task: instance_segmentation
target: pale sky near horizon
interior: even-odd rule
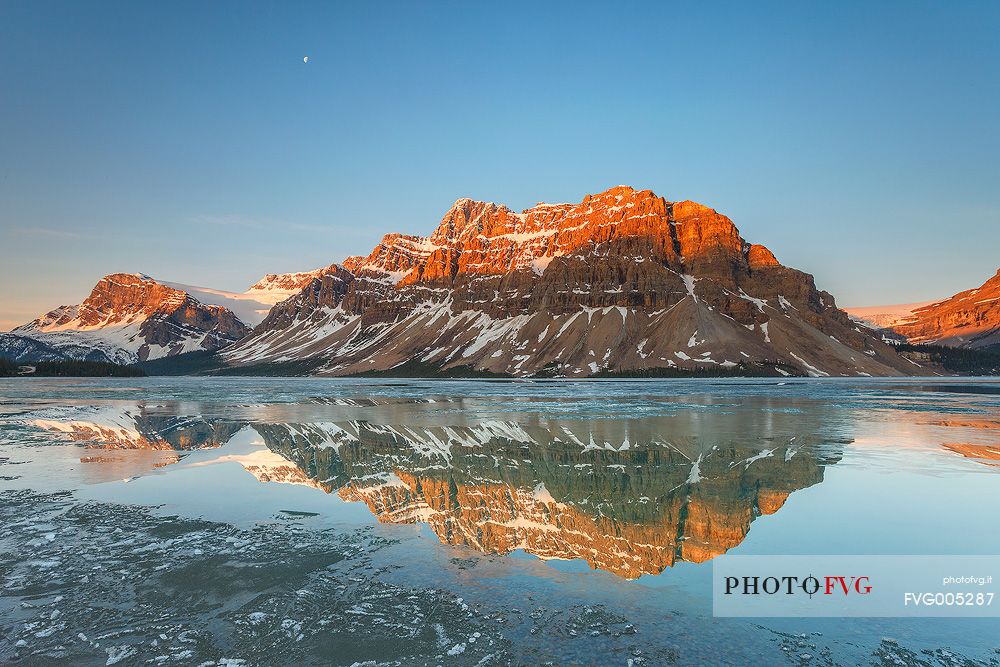
[[[844,305],[905,303],[939,298],[981,284],[1000,268],[1000,39],[1000,2],[681,3],[445,3],[75,2],[7,0],[0,9],[0,330],[21,324],[60,304],[79,303],[102,275],[117,271],[142,272],[167,280],[240,292],[264,273],[306,270],[369,251],[385,232],[430,233],[456,197],[502,201],[517,211],[541,201],[574,201],[620,183],[653,190],[669,200],[695,199],[731,217],[748,241],[767,244],[784,263],[809,272]]]

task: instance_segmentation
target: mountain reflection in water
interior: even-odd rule
[[[294,422],[190,416],[165,416],[141,406],[99,410],[85,418],[35,420],[35,425],[100,448],[185,450],[220,447],[249,423],[267,446],[248,454],[219,453],[218,462],[235,461],[261,481],[307,484],[351,502],[362,501],[382,523],[427,523],[443,544],[468,546],[484,553],[506,554],[519,549],[544,559],[584,559],[591,567],[629,578],[658,573],[678,561],[705,562],[742,543],[756,517],[778,512],[792,492],[822,482],[826,465],[835,464],[851,438],[819,438],[811,434],[832,432],[818,421],[823,409],[716,412],[709,422],[696,410],[683,410],[669,416],[592,419],[530,416],[513,419],[470,419],[464,410],[448,414],[414,401],[391,403],[340,401],[333,417],[363,414],[365,418]]]
[[[76,411],[72,419],[56,415],[33,419],[29,423],[50,432],[63,434],[71,440],[82,443],[92,448],[107,449],[185,450],[222,446],[246,424],[219,419],[205,419],[195,416],[174,416],[151,413],[144,405],[138,403],[130,406],[103,407]]]
[[[823,481],[824,467],[839,460],[839,451],[802,437],[776,443],[747,434],[748,445],[730,441],[702,442],[695,438],[655,435],[655,424],[645,423],[647,432],[639,436],[630,422],[601,422],[598,434],[591,423],[550,420],[529,429],[515,422],[493,421],[466,427],[424,427],[378,424],[363,421],[317,424],[254,424],[268,448],[293,462],[327,492],[336,491],[343,500],[364,502],[382,523],[427,523],[443,543],[469,546],[485,553],[506,554],[518,548],[542,558],[583,559],[593,567],[628,578],[661,571],[679,561],[704,562],[740,544],[756,516],[777,512],[792,492]]]

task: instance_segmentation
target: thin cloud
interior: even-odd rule
[[[248,228],[255,229],[262,229],[274,223],[260,219],[250,218],[239,215],[200,215],[193,218],[193,222],[200,224],[207,224],[221,226],[227,226]]]
[[[247,229],[271,230],[275,229],[308,232],[328,232],[337,231],[332,226],[290,222],[284,220],[254,217],[237,214],[227,214],[225,215],[202,215],[196,216],[191,220],[198,224],[205,224],[228,227],[237,227]]]
[[[12,229],[12,233],[22,236],[28,236],[48,238],[53,239],[57,238],[66,239],[71,239],[82,238],[83,235],[71,231],[48,228],[40,227],[16,227]]]

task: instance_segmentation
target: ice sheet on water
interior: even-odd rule
[[[369,557],[388,542],[368,532],[338,533],[304,531],[295,524],[263,524],[250,531],[215,522],[156,516],[141,508],[98,503],[79,503],[68,493],[42,495],[26,491],[0,494],[0,567],[6,574],[1,600],[8,610],[0,619],[0,642],[0,660],[61,661],[68,664],[215,663],[242,660],[249,664],[289,664],[320,660],[411,660],[437,662],[448,656],[431,637],[436,624],[453,637],[465,638],[466,652],[477,660],[504,652],[506,644],[493,625],[449,593],[440,590],[404,588],[379,580]],[[363,616],[348,613],[357,606],[365,609]]]
[[[652,623],[644,637],[635,622],[601,604],[551,601],[541,604],[529,593],[516,604],[468,602],[449,590],[390,581],[391,570],[377,555],[394,544],[372,531],[307,530],[297,522],[262,523],[248,530],[220,523],[160,515],[132,506],[77,501],[71,493],[43,494],[23,491],[0,493],[0,568],[7,578],[0,599],[0,662],[87,664],[276,665],[321,664],[470,665],[538,664],[556,659],[576,662],[630,655],[656,665],[676,661],[678,652]],[[54,569],[38,569],[32,561],[59,563]],[[476,567],[477,559],[466,559],[462,568]],[[51,532],[58,538],[38,540]]]

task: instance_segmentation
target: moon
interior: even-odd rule
[[[309,56],[304,56],[303,59],[304,64],[309,62]]]

